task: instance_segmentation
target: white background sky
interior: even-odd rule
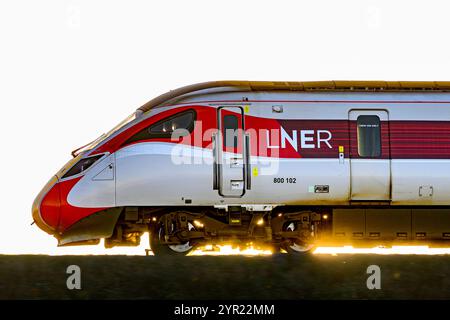
[[[38,1],[2,0],[0,4],[0,118],[1,151],[0,164],[0,253],[50,253],[54,254],[103,252],[98,248],[56,248],[56,240],[31,225],[31,202],[46,182],[70,157],[70,151],[92,140],[115,125],[141,105],[157,95],[180,86],[210,80],[284,80],[299,81],[341,79],[384,80],[450,80],[450,3],[446,1],[314,1],[184,0],[120,1],[42,0]],[[138,252],[130,249],[112,252]]]

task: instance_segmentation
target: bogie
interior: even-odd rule
[[[307,252],[311,250],[317,235],[314,231],[316,226],[320,223],[321,215],[310,211],[304,211],[284,213],[270,212],[249,212],[244,208],[235,206],[227,211],[215,209],[204,210],[199,212],[183,210],[171,211],[165,210],[159,211],[146,208],[139,209],[134,228],[129,225],[129,234],[138,234],[134,230],[141,230],[146,222],[150,235],[150,247],[155,255],[186,255],[193,251],[196,247],[211,244],[231,243],[244,247],[249,243],[266,248],[281,248],[291,253]],[[107,244],[126,245],[131,237],[123,237],[123,243],[117,240],[117,234],[123,232],[123,222],[119,221],[114,232],[115,242],[110,239],[105,240]],[[146,212],[153,212],[149,217]]]

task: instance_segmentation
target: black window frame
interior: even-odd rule
[[[192,119],[191,123],[188,128],[182,128],[187,130],[189,135],[194,130],[196,119],[197,121],[197,115],[194,109],[189,109],[174,114],[151,124],[129,138],[124,144],[127,144],[138,141],[151,139],[156,138],[171,138],[173,131],[165,133],[157,132],[151,132],[151,128],[162,124],[163,123],[179,117],[189,113],[193,114],[192,115]]]
[[[80,175],[82,173],[84,173],[94,165],[104,158],[105,154],[106,153],[101,153],[103,154],[98,154],[92,155],[85,157],[82,158],[78,161],[69,169],[66,172],[61,178],[61,180],[68,178],[72,178],[72,177]]]
[[[358,115],[357,120],[356,118],[357,134],[356,132],[357,138],[357,144],[358,156],[361,158],[378,158],[382,157],[382,134],[381,130],[382,122],[379,116],[380,115],[376,115],[372,114],[373,115]],[[375,151],[372,145],[372,153],[375,155],[369,154],[371,155],[362,155],[361,152],[360,145],[361,141],[360,136],[360,118],[362,117],[370,117],[374,118],[376,117],[378,121],[378,147]],[[368,141],[363,141],[366,142]]]

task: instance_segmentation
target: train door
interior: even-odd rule
[[[245,134],[244,113],[242,107],[218,107],[217,114],[218,131],[214,138],[214,189],[217,189],[220,196],[225,197],[241,197],[245,194],[245,190],[249,188],[248,175],[249,152],[248,138]]]
[[[353,110],[349,112],[350,136],[351,200],[362,201],[389,201],[391,198],[391,168],[389,138],[389,123],[388,113],[383,110]]]

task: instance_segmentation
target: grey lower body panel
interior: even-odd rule
[[[89,216],[75,223],[58,238],[58,246],[63,246],[78,242],[88,242],[91,240],[96,240],[102,238],[107,238],[112,236],[116,223],[123,209],[121,206],[116,208],[112,208],[100,211]]]
[[[412,241],[421,240],[450,240],[450,208],[439,209],[434,208],[345,208],[343,209],[333,209],[333,220],[332,237],[336,239],[359,240],[357,239],[370,240],[384,240],[388,241],[397,240],[408,240]]]

